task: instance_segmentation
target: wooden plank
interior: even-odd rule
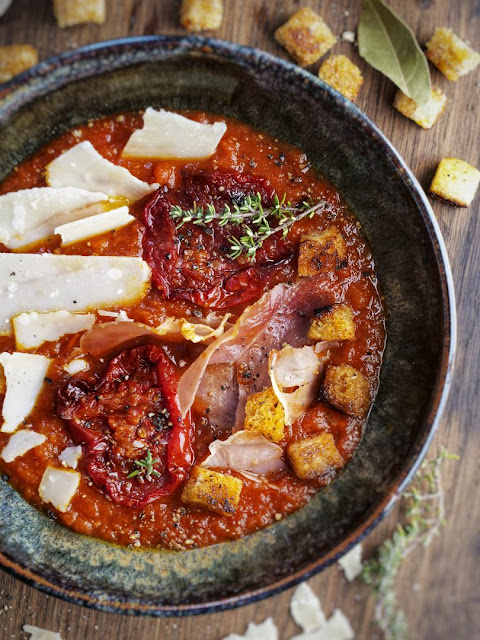
[[[480,431],[477,427],[480,410],[478,351],[480,343],[480,323],[476,322],[480,296],[480,237],[479,196],[468,210],[454,210],[437,202],[433,205],[448,247],[456,285],[459,325],[457,368],[447,408],[431,453],[438,452],[441,445],[461,455],[461,463],[449,463],[444,470],[448,526],[429,549],[417,551],[405,563],[399,575],[398,599],[407,616],[413,635],[420,640],[472,639],[480,627],[480,594],[477,574],[480,503],[475,497],[480,478],[477,454],[480,449]],[[28,623],[61,632],[64,640],[123,640],[144,639],[153,640],[219,640],[231,632],[243,632],[248,622],[273,616],[285,640],[298,631],[287,611],[291,591],[241,609],[194,618],[180,619],[133,618],[90,611],[45,595],[2,573],[0,577],[0,637],[5,640],[21,638],[21,624]],[[333,51],[346,54],[360,64],[366,80],[357,103],[397,147],[426,189],[439,159],[451,154],[479,166],[480,84],[478,71],[451,84],[434,69],[432,79],[447,93],[449,100],[447,111],[431,131],[423,131],[390,108],[395,90],[391,83],[360,60],[356,48],[341,40]],[[178,2],[167,0],[109,0],[107,22],[103,25],[84,25],[62,30],[56,27],[50,0],[17,0],[0,22],[0,44],[27,42],[38,47],[41,58],[87,43],[130,35],[184,33],[177,23]],[[226,0],[225,20],[215,37],[255,46],[288,58],[272,38],[273,30],[302,4],[295,0],[245,0],[241,2]],[[391,1],[390,2],[409,23],[423,43],[430,36],[435,26],[446,25],[473,43],[480,30],[479,0],[451,3],[446,0]],[[346,583],[336,565],[309,581],[322,600],[328,615],[338,606],[349,616],[359,640],[382,638],[372,619],[375,602],[365,585]],[[356,29],[361,2],[310,0],[307,4],[321,13],[336,34]],[[398,509],[367,538],[367,553],[374,549],[397,524]],[[379,188],[373,177],[371,188]]]

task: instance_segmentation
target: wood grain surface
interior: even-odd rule
[[[398,600],[408,619],[412,637],[421,640],[471,640],[480,637],[480,501],[476,495],[480,484],[480,394],[479,390],[480,300],[480,197],[479,193],[470,208],[457,210],[436,202],[432,203],[447,245],[455,281],[458,315],[458,343],[456,369],[448,403],[430,455],[435,455],[442,445],[461,456],[461,462],[445,462],[444,474],[447,526],[429,548],[417,550],[405,562],[398,579]],[[258,603],[232,611],[182,619],[135,618],[97,612],[73,605],[41,593],[0,571],[0,640],[27,638],[20,628],[26,623],[60,632],[63,640],[220,640],[230,632],[243,633],[248,622],[273,617],[280,631],[280,640],[286,640],[300,632],[288,613],[292,590]],[[397,147],[425,189],[440,158],[452,155],[480,167],[479,140],[480,69],[452,84],[432,67],[432,80],[446,92],[449,100],[446,112],[432,130],[424,131],[391,108],[395,87],[360,59],[356,47],[340,40],[332,52],[346,54],[360,65],[366,79],[357,103]],[[84,25],[62,30],[56,26],[50,0],[14,0],[13,6],[0,21],[0,45],[25,42],[37,46],[41,59],[87,43],[131,35],[184,33],[178,23],[179,0],[107,0],[108,16],[104,25]],[[338,36],[345,30],[357,30],[361,0],[225,0],[225,14],[222,28],[210,35],[260,48],[287,59],[288,55],[273,39],[273,31],[304,3],[319,12]],[[407,20],[423,44],[437,26],[448,26],[479,49],[480,0],[390,0],[390,4]],[[382,634],[373,622],[375,599],[361,582],[347,583],[338,567],[333,566],[309,581],[320,597],[327,615],[339,606],[349,618],[359,640],[382,639]],[[397,509],[368,538],[364,550],[368,556],[395,527],[399,516]],[[370,188],[380,188],[373,174]]]

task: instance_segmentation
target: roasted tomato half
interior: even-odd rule
[[[214,220],[206,225],[187,223],[178,229],[170,214],[174,205],[186,210],[213,204],[218,214],[226,204],[241,203],[247,195],[260,194],[263,206],[268,207],[273,203],[274,191],[267,180],[243,174],[216,171],[189,173],[185,171],[182,177],[182,187],[174,191],[158,190],[147,203],[144,210],[144,221],[146,228],[143,243],[144,256],[151,267],[153,282],[166,299],[184,299],[204,307],[220,309],[247,302],[259,296],[282,263],[292,255],[293,251],[288,240],[274,236],[266,240],[253,262],[244,257],[233,259],[228,256],[231,250],[229,236],[239,238],[243,233],[240,225],[227,224],[222,226]]]
[[[148,345],[125,350],[110,360],[103,374],[87,377],[80,374],[72,379],[58,392],[57,409],[58,415],[67,421],[72,440],[84,448],[83,467],[97,487],[101,488],[117,503],[140,508],[162,496],[172,493],[186,477],[192,463],[190,418],[183,419],[176,402],[177,380],[172,362],[162,347]]]

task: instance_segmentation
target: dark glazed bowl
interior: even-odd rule
[[[216,611],[266,597],[311,576],[338,558],[377,524],[410,480],[430,443],[443,406],[451,374],[455,336],[453,287],[444,245],[426,197],[408,168],[383,135],[353,104],[309,73],[265,53],[210,39],[146,37],[97,44],[46,61],[0,88],[0,179],[49,139],[89,118],[148,106],[202,109],[239,118],[303,149],[318,168],[338,189],[360,221],[374,254],[388,312],[388,340],[379,391],[361,446],[344,474],[297,512],[274,525],[238,541],[182,553],[124,549],[70,532],[27,504],[8,484],[0,483],[0,559],[3,567],[18,577],[56,596],[104,610],[149,615],[179,615]]]

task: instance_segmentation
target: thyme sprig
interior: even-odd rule
[[[445,459],[458,460],[458,456],[449,453],[443,449],[437,457],[423,463],[410,489],[404,496],[407,500],[405,513],[406,521],[405,525],[398,525],[391,538],[387,539],[379,549],[376,555],[364,564],[361,579],[373,589],[376,596],[375,618],[384,633],[387,640],[406,640],[410,638],[407,622],[404,613],[398,609],[395,590],[396,576],[403,560],[419,546],[428,546],[437,535],[445,524],[445,509],[441,478],[441,465]]]
[[[154,469],[154,465],[161,461],[158,459],[154,459],[150,450],[148,448],[146,455],[144,459],[135,460],[134,465],[139,468],[132,471],[127,477],[129,479],[137,476],[143,473],[148,480],[152,476],[160,476],[161,474]]]
[[[275,195],[272,207],[266,208],[262,206],[261,194],[255,195],[248,195],[239,203],[232,201],[231,205],[225,204],[222,210],[217,212],[213,204],[209,204],[203,207],[198,206],[195,202],[191,209],[184,210],[179,206],[173,206],[170,211],[170,217],[176,221],[176,228],[180,229],[186,223],[204,226],[215,220],[221,227],[229,224],[240,226],[243,234],[239,237],[231,236],[228,239],[231,249],[228,257],[235,259],[244,254],[251,259],[255,259],[256,253],[262,246],[266,239],[275,234],[281,232],[283,237],[287,235],[290,228],[295,222],[307,217],[311,218],[318,212],[322,211],[327,204],[322,200],[314,205],[305,201],[293,206],[290,201],[286,201],[286,194],[281,200]]]

